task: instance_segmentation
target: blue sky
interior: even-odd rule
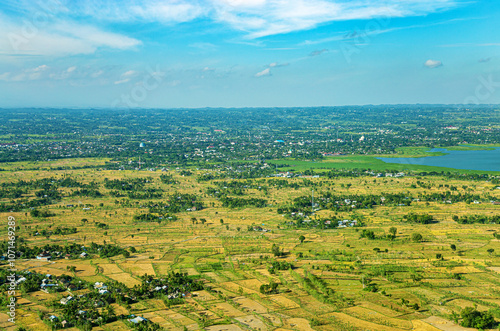
[[[124,108],[304,106],[405,103],[500,103],[500,3],[496,1],[440,0],[212,0],[187,1],[183,0],[80,1],[71,0],[24,1],[4,0],[0,7],[0,107],[111,107]]]

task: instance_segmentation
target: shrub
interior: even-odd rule
[[[421,234],[419,233],[413,233],[411,239],[413,240],[411,241],[417,242],[421,242],[423,238]]]

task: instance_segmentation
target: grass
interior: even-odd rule
[[[402,171],[425,172],[451,172],[467,174],[500,174],[500,171],[493,172],[489,171],[458,169],[445,167],[427,166],[423,165],[387,163],[381,160],[377,159],[377,157],[388,157],[385,155],[379,156],[340,156],[328,157],[321,161],[309,161],[289,159],[268,161],[269,163],[279,165],[288,165],[288,167],[279,168],[280,171],[304,171],[310,169],[320,170],[341,169],[351,170],[358,169],[369,169],[373,171],[383,172],[384,171]],[[395,157],[399,156],[391,156]]]

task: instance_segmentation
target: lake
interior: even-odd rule
[[[456,151],[439,148],[430,149],[431,152],[440,152],[447,153],[447,155],[441,156],[435,156],[412,158],[388,158],[380,157],[376,158],[388,163],[408,164],[421,165],[443,167],[458,169],[490,171],[500,171],[500,148],[496,148],[491,150],[476,150]]]

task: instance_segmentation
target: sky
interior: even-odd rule
[[[444,0],[131,0],[85,0],[3,0],[0,4],[0,107],[118,108],[264,107],[325,106],[379,104],[500,104],[500,1]]]

